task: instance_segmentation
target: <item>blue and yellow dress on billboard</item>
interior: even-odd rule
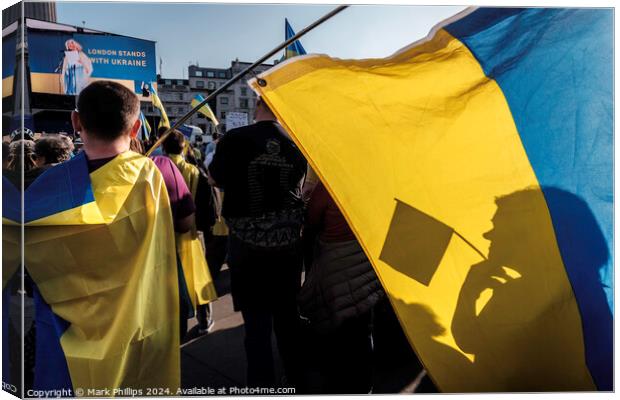
[[[149,159],[133,152],[125,152],[89,175],[84,153],[45,172],[26,190],[24,212],[25,231],[24,238],[25,265],[36,286],[35,293],[37,338],[34,388],[39,390],[69,388],[77,395],[95,395],[90,389],[107,389],[120,396],[123,389],[165,388],[173,396],[180,385],[177,270],[172,219],[166,187],[159,171]],[[19,193],[3,178],[3,196],[11,196],[10,207],[3,207],[3,221],[6,227],[21,220]],[[16,243],[17,231],[2,239],[7,248]]]
[[[438,387],[445,392],[516,391],[613,390],[613,11],[609,9],[481,9],[468,10],[437,26],[428,37],[384,59],[345,60],[319,55],[300,56],[282,63],[249,82],[270,106],[299,146],[340,207],[373,264],[412,345]]]

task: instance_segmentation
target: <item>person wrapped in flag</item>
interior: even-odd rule
[[[34,390],[64,389],[77,396],[93,396],[105,389],[115,391],[159,387],[174,396],[180,385],[178,280],[174,232],[169,200],[161,173],[150,159],[129,150],[130,140],[140,130],[139,101],[136,95],[122,85],[108,81],[97,81],[86,87],[80,94],[71,122],[84,140],[84,150],[70,160],[49,169],[33,182],[24,193],[25,250],[25,267],[33,280],[36,311],[36,359]],[[21,204],[18,190],[3,177],[3,220],[4,226],[3,247],[17,251]],[[4,258],[4,266],[17,261]]]

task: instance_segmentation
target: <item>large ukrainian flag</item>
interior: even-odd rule
[[[613,11],[609,9],[482,9],[468,10],[435,28],[426,40],[414,44],[385,59],[343,60],[318,55],[294,58],[259,76],[250,83],[274,110],[339,204],[379,275],[411,343],[440,389],[448,392],[493,391],[612,390],[613,356],[612,321],[613,123]]]
[[[34,389],[73,389],[76,395],[104,395],[87,389],[107,389],[117,396],[128,393],[112,391],[127,389],[165,388],[173,396],[180,385],[178,287],[173,225],[168,197],[163,179],[153,162],[137,153],[125,152],[89,175],[84,153],[45,172],[25,192],[24,220],[25,224],[25,265],[36,286],[35,292],[37,345]],[[3,178],[3,198],[8,207],[3,207],[4,237],[4,255],[9,247],[16,247],[20,227],[10,225],[21,220],[19,192]],[[19,248],[12,248],[11,254],[19,253]]]

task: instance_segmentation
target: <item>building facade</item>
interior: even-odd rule
[[[248,62],[243,62],[238,60],[231,61],[231,67],[225,68],[201,67],[197,65],[189,65],[188,70],[188,79],[168,78],[158,77],[157,84],[158,94],[166,110],[167,116],[172,124],[191,110],[191,101],[197,95],[201,95],[205,98],[223,85],[233,77],[252,64]],[[225,132],[226,114],[230,112],[243,113],[247,115],[248,123],[252,123],[257,96],[247,83],[247,80],[272,67],[272,64],[261,64],[251,73],[247,74],[241,79],[208,103],[221,124],[220,130]],[[195,113],[185,124],[199,127],[203,132],[210,134],[215,130],[214,125],[200,113]],[[142,111],[154,130],[156,128],[160,118],[160,112],[150,103],[142,103]]]

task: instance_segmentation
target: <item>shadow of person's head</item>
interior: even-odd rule
[[[492,220],[493,228],[484,234],[485,238],[491,241],[488,260],[506,265],[518,265],[527,274],[527,266],[541,263],[533,260],[544,261],[548,259],[550,246],[560,248],[563,259],[577,259],[582,266],[580,268],[592,273],[607,262],[609,255],[605,239],[597,222],[587,203],[575,194],[553,187],[532,187],[503,196],[496,199],[497,210]]]

